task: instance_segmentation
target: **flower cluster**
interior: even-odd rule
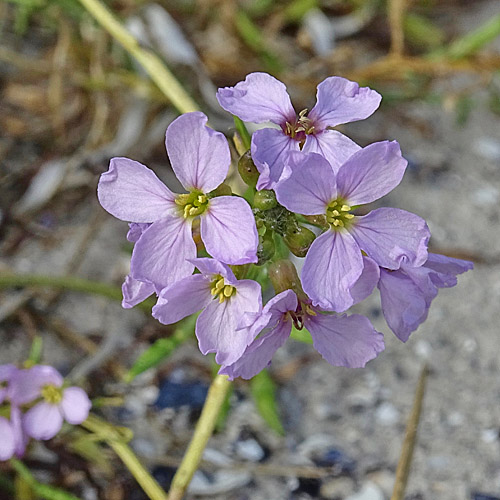
[[[60,373],[51,366],[43,365],[37,365],[21,370],[11,363],[0,367],[0,461],[9,459],[14,455],[19,457],[23,455],[30,438],[41,440],[47,440],[53,438],[60,430],[64,420],[71,424],[80,424],[87,418],[91,405],[90,401],[86,393],[80,387],[64,387],[64,380]]]
[[[241,156],[237,170],[249,187],[244,197],[233,193],[225,182],[231,162],[230,148],[224,136],[206,126],[207,118],[200,112],[186,113],[172,122],[166,131],[166,147],[172,168],[186,192],[176,195],[146,166],[126,158],[112,158],[109,170],[101,176],[98,189],[99,202],[112,215],[131,224],[127,237],[134,244],[129,275],[123,285],[123,307],[132,307],[154,293],[159,297],[152,316],[167,325],[203,309],[196,322],[196,334],[202,354],[214,352],[222,374],[249,379],[269,364],[275,351],[288,339],[293,327],[310,331],[315,349],[333,366],[362,367],[384,349],[383,337],[364,316],[344,314],[350,307],[365,299],[378,286],[384,316],[391,330],[403,341],[426,319],[429,308],[439,288],[455,286],[457,275],[473,268],[470,262],[428,253],[429,229],[420,216],[395,208],[380,208],[370,211],[364,207],[392,191],[401,181],[407,165],[397,142],[382,141],[362,147],[336,130],[334,126],[368,118],[378,107],[382,97],[375,91],[339,77],[330,77],[317,86],[317,102],[311,110],[295,111],[283,84],[266,73],[253,73],[234,87],[218,89],[217,98],[222,108],[244,121],[258,123],[271,122],[275,127],[261,128],[252,135],[250,151]],[[277,294],[262,307],[261,290],[266,274]],[[300,279],[288,256],[289,252],[304,258]]]

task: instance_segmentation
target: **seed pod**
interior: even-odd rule
[[[256,265],[260,266],[264,264],[268,261],[274,256],[275,252],[275,245],[273,236],[273,232],[267,229],[263,236],[259,236],[259,242],[257,252],[258,261]]]
[[[264,211],[271,209],[277,206],[277,202],[275,193],[271,190],[262,190],[256,192],[254,196],[254,207]]]
[[[238,162],[238,170],[241,177],[244,182],[249,186],[255,188],[260,174],[257,169],[252,159],[250,150],[241,156]]]
[[[313,232],[305,227],[298,224],[293,224],[287,228],[283,238],[285,243],[292,253],[298,257],[305,257],[309,248],[316,237]]]
[[[277,294],[289,289],[293,290],[297,295],[300,300],[307,300],[307,297],[304,292],[294,264],[288,260],[279,260],[270,264],[268,271],[268,275]]]

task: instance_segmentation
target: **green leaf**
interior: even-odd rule
[[[264,370],[251,379],[250,384],[251,393],[258,411],[270,428],[280,435],[284,435],[285,433],[277,408],[276,397],[276,387],[267,370]]]
[[[286,20],[290,22],[300,22],[307,12],[312,9],[318,6],[318,0],[295,0],[290,2],[284,11],[284,15]]]
[[[415,46],[426,49],[435,49],[441,46],[445,39],[445,34],[440,28],[436,26],[428,19],[426,17],[411,13],[409,13],[405,16],[404,23],[404,28],[405,34],[409,42]]]
[[[30,350],[28,361],[34,365],[39,363],[41,358],[43,343],[42,337],[38,335],[34,337]]]
[[[87,461],[95,465],[108,477],[113,474],[113,468],[109,460],[105,451],[101,445],[94,440],[92,435],[75,428],[71,436],[73,441],[70,441],[68,446],[70,450],[84,458]]]
[[[313,343],[312,338],[310,334],[306,328],[302,328],[301,330],[297,330],[295,326],[292,327],[291,338],[293,339],[304,343],[311,344]]]
[[[153,367],[157,366],[173,353],[176,348],[189,338],[190,338],[194,331],[194,326],[196,321],[197,315],[192,315],[179,323],[173,335],[167,338],[160,339],[155,342],[144,352],[138,357],[134,364],[125,377],[125,382],[130,382],[138,375]]]
[[[235,127],[237,131],[246,150],[249,150],[251,145],[251,136],[242,120],[236,116],[233,116]]]

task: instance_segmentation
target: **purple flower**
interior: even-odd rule
[[[242,356],[232,364],[228,363],[220,369],[219,373],[228,375],[231,381],[238,376],[248,380],[268,366],[276,350],[283,345],[290,335],[293,323],[299,328],[305,327],[311,334],[313,345],[326,361],[335,366],[362,367],[384,349],[383,335],[375,330],[368,319],[362,315],[341,316],[326,314],[319,308],[313,306],[309,300],[298,300],[297,295],[291,290],[285,290],[274,297],[267,303],[260,314],[246,314],[237,333],[255,340],[246,348]]]
[[[290,153],[289,160],[290,176],[276,186],[277,200],[289,210],[306,215],[324,215],[329,229],[315,239],[307,254],[302,273],[302,282],[304,290],[315,304],[327,310],[343,312],[356,302],[351,290],[363,271],[364,266],[362,250],[380,266],[389,269],[399,269],[404,258],[412,266],[421,266],[427,260],[427,243],[430,235],[425,221],[416,215],[395,208],[379,208],[361,217],[351,213],[352,207],[372,202],[390,192],[402,179],[407,163],[402,157],[398,143],[385,141],[369,145],[355,153],[335,172],[324,158],[318,154]]]
[[[161,291],[157,304],[153,308],[153,316],[164,324],[174,323],[187,316],[203,309],[196,322],[196,334],[201,352],[205,354],[212,352],[216,353],[216,362],[220,364],[233,362],[240,357],[252,339],[236,331],[239,320],[245,312],[259,312],[262,306],[260,285],[253,280],[238,280],[228,266],[213,259],[203,258],[197,258],[190,261],[202,272],[183,279]]]
[[[11,423],[5,417],[0,417],[0,461],[4,461],[10,459],[14,454],[16,449],[14,433]]]
[[[11,380],[17,371],[16,365],[11,364],[7,364],[5,365],[0,365],[0,405],[8,396],[8,387]]]
[[[63,379],[59,372],[50,366],[37,365],[27,370],[19,370],[18,374],[12,381],[11,398],[17,405],[29,403],[42,399],[26,412],[22,419],[23,430],[27,435],[36,439],[46,440],[54,437],[61,428],[64,420],[72,424],[80,424],[87,418],[91,405],[89,398],[83,390],[77,387],[63,388]]]
[[[438,289],[452,287],[457,284],[456,276],[473,268],[473,264],[468,261],[452,258],[441,255],[429,253],[427,261],[420,267],[408,265],[405,259],[398,270],[381,269],[378,287],[380,291],[382,310],[387,323],[391,329],[401,341],[406,342],[411,334],[427,317],[432,300],[437,296]]]
[[[227,111],[248,122],[262,123],[269,121],[279,126],[279,129],[267,128],[255,132],[252,137],[252,156],[261,175],[256,189],[272,189],[281,176],[287,153],[293,151],[315,152],[324,156],[334,168],[338,168],[355,152],[360,149],[358,145],[342,134],[329,128],[342,124],[364,119],[370,116],[379,106],[382,96],[367,87],[361,88],[355,83],[340,77],[329,77],[317,86],[317,103],[308,114],[306,109],[297,115],[292,105],[284,84],[265,73],[252,73],[242,82],[233,87],[218,89],[217,98],[221,106]]]
[[[190,260],[196,257],[196,246],[192,236],[192,225],[194,218],[199,216],[201,220],[201,236],[208,253],[223,262],[236,265],[257,261],[258,236],[251,208],[244,199],[234,196],[209,197],[209,193],[215,189],[225,180],[230,164],[230,152],[225,136],[205,126],[207,119],[203,113],[194,112],[182,115],[171,123],[166,132],[166,147],[175,174],[188,193],[184,194],[174,194],[163,184],[151,170],[139,163],[126,158],[115,158],[111,160],[109,170],[101,176],[98,189],[99,202],[107,211],[119,219],[142,224],[150,224],[147,228],[132,226],[127,237],[134,239],[139,236],[133,251],[131,263],[131,278],[147,283],[153,283],[159,290],[194,272],[194,266]]]

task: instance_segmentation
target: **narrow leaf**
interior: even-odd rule
[[[250,383],[251,393],[256,405],[258,411],[270,428],[280,435],[284,435],[285,433],[277,408],[276,395],[276,386],[266,369],[261,372],[251,379]]]

